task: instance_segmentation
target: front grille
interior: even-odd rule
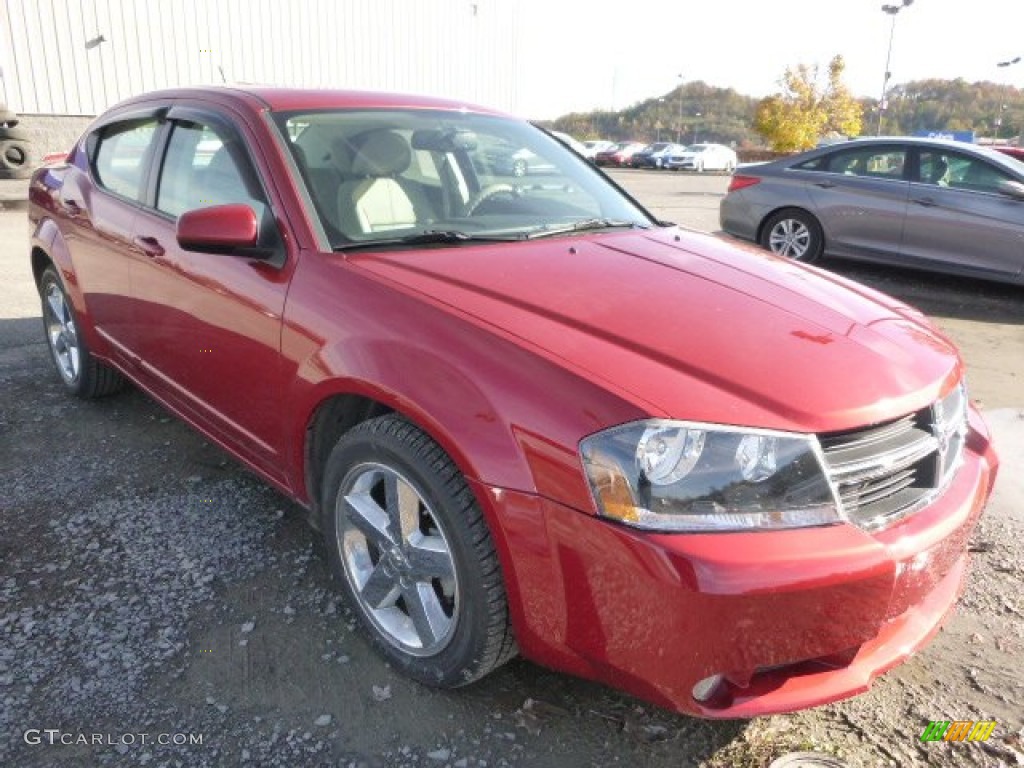
[[[947,484],[961,460],[966,434],[966,395],[962,384],[930,407],[896,420],[860,429],[819,436],[825,457],[829,478],[836,491],[847,519],[864,529],[877,529],[911,513],[927,502]]]

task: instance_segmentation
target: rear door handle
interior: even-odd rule
[[[133,244],[147,256],[151,258],[157,258],[162,256],[166,251],[156,238],[151,236],[136,236],[133,240]]]
[[[76,200],[69,198],[61,198],[61,205],[66,214],[70,217],[75,217],[79,215],[84,211]]]
[[[920,205],[924,207],[933,207],[937,205],[936,201],[934,199],[929,197],[923,198],[917,198],[912,200],[913,203]]]
[[[814,185],[820,188],[825,189],[830,189],[836,186],[835,182],[825,181],[815,182]]]

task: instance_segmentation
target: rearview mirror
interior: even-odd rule
[[[446,153],[460,151],[471,151],[477,148],[478,141],[475,133],[467,130],[454,130],[422,129],[414,132],[412,136],[412,149],[434,151]]]
[[[226,204],[188,211],[180,216],[177,223],[176,236],[179,245],[186,250],[224,252],[242,248],[251,248],[256,246],[258,241],[258,226],[255,212],[246,204]]]
[[[998,188],[1001,193],[1019,200],[1024,200],[1024,183],[1012,180],[1004,180],[999,183]]]

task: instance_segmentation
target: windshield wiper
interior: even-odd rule
[[[616,228],[646,229],[648,228],[634,221],[603,218],[591,218],[582,220],[560,227],[538,230],[530,233],[525,237],[532,239],[548,237],[585,231]]]
[[[521,234],[507,235],[486,235],[472,234],[458,230],[426,230],[426,231],[395,238],[390,238],[340,244],[334,247],[334,251],[350,251],[375,248],[406,245],[472,243],[481,242],[510,242],[523,240],[525,236]]]

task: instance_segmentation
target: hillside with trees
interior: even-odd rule
[[[693,81],[676,88],[660,97],[648,99],[617,112],[601,110],[583,113],[570,113],[543,125],[571,134],[581,140],[595,139],[653,141],[663,140],[691,143],[697,140],[744,146],[759,145],[761,141],[752,126],[757,99],[737,93],[734,89],[713,87],[701,81]]]
[[[1024,126],[1024,90],[990,82],[969,83],[961,79],[951,81],[931,79],[893,86],[889,89],[887,108],[884,114],[882,132],[886,134],[910,134],[920,130],[974,131],[980,136],[998,138],[1019,137]],[[875,134],[877,122],[876,100],[862,100],[865,116],[864,132]]]
[[[741,94],[730,88],[720,88],[695,80],[676,88],[662,96],[648,99],[616,112],[603,110],[568,114],[543,124],[584,140],[596,139],[652,141],[681,139],[684,144],[696,139],[733,145],[739,148],[766,147],[771,143],[755,129],[758,107],[766,101]],[[892,85],[888,91],[887,108],[883,114],[882,132],[889,135],[910,134],[920,130],[938,131],[973,130],[980,137],[1005,139],[1019,136],[1024,128],[1024,90],[986,81],[971,83],[961,80],[936,80],[932,79]],[[878,127],[877,98],[864,98],[851,101],[859,112],[861,134],[874,135]],[[819,101],[827,97],[827,84],[817,94]],[[785,76],[775,97],[785,94]],[[813,80],[817,75],[803,67],[806,78]],[[826,121],[825,133],[834,128],[835,122]],[[808,110],[815,100],[811,99],[804,104]],[[799,75],[801,67],[787,71]]]

